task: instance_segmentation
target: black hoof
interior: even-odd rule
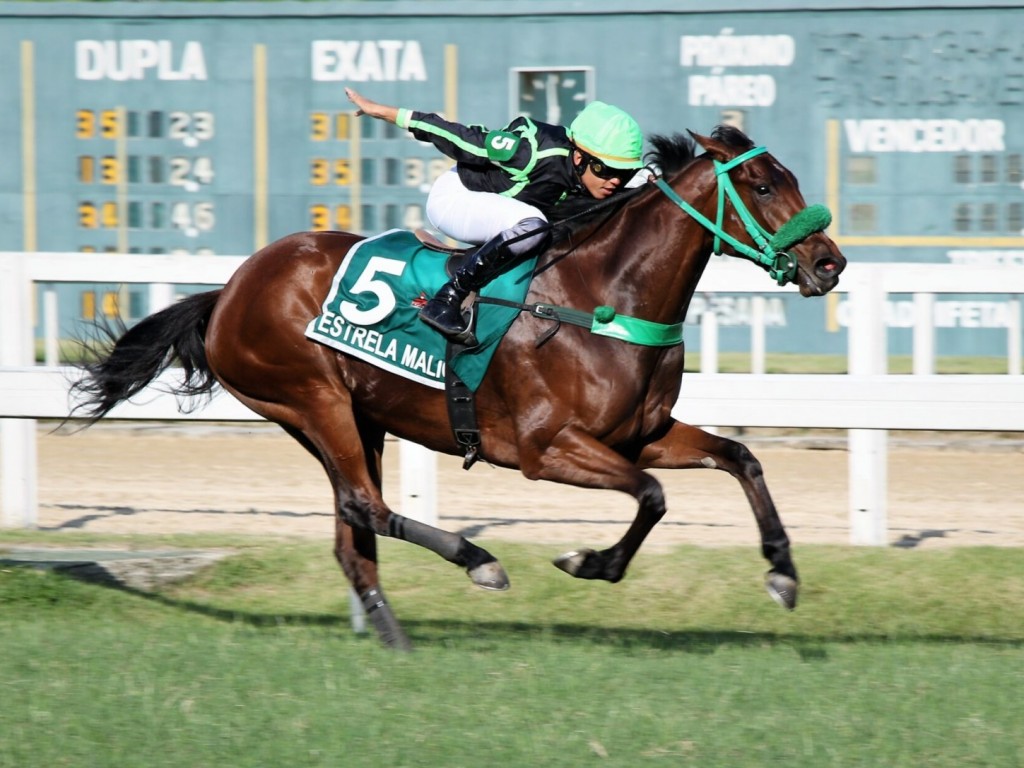
[[[592,557],[597,556],[595,551],[588,549],[567,552],[553,560],[553,564],[558,568],[572,576],[577,577],[587,560]]]
[[[624,569],[612,570],[611,565],[610,550],[599,552],[589,549],[582,549],[566,553],[553,560],[553,564],[561,570],[576,578],[608,581],[614,583],[619,582],[624,574]]]
[[[795,579],[770,570],[766,575],[765,585],[770,596],[781,606],[789,610],[795,609],[798,595],[798,583]]]

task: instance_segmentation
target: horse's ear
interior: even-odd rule
[[[696,133],[688,129],[687,131],[697,144],[699,144],[707,153],[720,162],[726,162],[731,159],[734,153],[731,153],[726,145],[714,139]]]

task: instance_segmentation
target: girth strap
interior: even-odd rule
[[[480,432],[476,418],[474,393],[455,372],[451,362],[454,356],[466,348],[464,345],[449,343],[446,346],[445,391],[449,419],[454,438],[464,453],[463,469],[468,470],[479,459],[480,439]]]

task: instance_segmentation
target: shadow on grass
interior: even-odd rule
[[[518,641],[548,641],[589,644],[626,650],[668,650],[699,654],[712,654],[722,648],[786,647],[795,650],[804,661],[827,660],[829,644],[896,644],[983,645],[1004,648],[1024,648],[1024,639],[960,634],[861,632],[827,634],[783,633],[721,629],[656,630],[588,624],[505,621],[475,621],[459,619],[399,619],[415,647],[451,647],[486,648],[492,645]],[[339,632],[351,632],[349,614],[259,612],[226,608],[107,582],[104,586],[171,609],[220,621],[257,628],[312,627],[337,628]]]

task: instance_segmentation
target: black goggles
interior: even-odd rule
[[[584,157],[586,165],[595,176],[603,180],[609,180],[617,178],[623,183],[627,182],[637,173],[637,169],[623,169],[611,167],[599,159],[588,155]]]

